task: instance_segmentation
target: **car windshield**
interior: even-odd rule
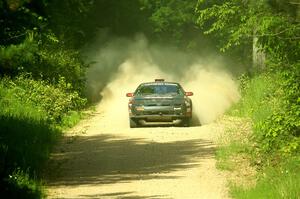
[[[177,84],[144,84],[146,85],[142,85],[137,89],[136,94],[137,95],[182,95],[183,93],[183,92]]]

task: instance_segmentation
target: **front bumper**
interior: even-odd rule
[[[182,119],[178,119],[170,121],[148,121],[143,119],[139,119],[141,120],[138,120],[138,123],[143,126],[157,126],[172,125],[172,126],[175,125],[180,125],[183,121]]]
[[[191,117],[192,116],[180,115],[135,115],[131,115],[130,118],[136,121],[139,125],[146,126],[151,126],[156,125],[154,126],[171,125],[179,125],[187,119],[190,119]]]
[[[129,115],[130,119],[134,120],[139,124],[143,126],[162,125],[179,125],[188,119],[191,119],[192,115],[192,111],[191,107],[187,107],[183,104],[184,105],[170,106],[146,106],[138,105],[130,106],[129,109]]]

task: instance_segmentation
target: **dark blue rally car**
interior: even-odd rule
[[[187,96],[191,96],[194,94],[191,92],[185,92],[179,83],[169,82],[165,82],[164,79],[156,79],[155,82],[151,82],[145,83],[140,84],[134,93],[127,93],[126,96],[130,97],[128,105],[129,115],[129,119],[130,127],[132,128],[140,126],[161,126],[165,125],[180,126],[189,126],[192,116],[192,100]]]

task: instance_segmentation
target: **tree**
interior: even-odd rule
[[[263,74],[277,81],[277,85],[276,91],[272,93],[268,93],[270,99],[275,99],[277,104],[272,104],[272,113],[261,121],[255,124],[255,128],[254,136],[258,144],[258,150],[268,159],[274,158],[273,154],[277,155],[280,154],[289,155],[298,153],[300,145],[300,124],[299,120],[300,112],[300,84],[299,80],[300,74],[299,60],[300,44],[299,4],[293,1],[271,0],[246,1],[242,0],[211,1],[199,0],[197,5],[198,21],[199,26],[205,29],[205,34],[211,34],[222,41],[221,51],[229,51],[237,47],[247,47],[247,43],[253,43],[255,52],[257,48],[266,53],[267,64],[265,69],[268,73]],[[264,71],[259,70],[255,71],[259,74]],[[253,48],[249,48],[249,53]]]
[[[4,46],[12,44],[17,44],[22,42],[26,37],[28,32],[32,31],[36,31],[41,32],[45,30],[46,23],[46,19],[40,14],[38,12],[43,12],[39,8],[43,3],[44,1],[15,0],[14,0],[3,0],[0,4],[0,45]]]
[[[298,37],[300,28],[298,18],[298,7],[293,6],[293,2],[289,2],[278,0],[272,0],[246,1],[240,0],[218,1],[211,1],[199,0],[197,7],[198,18],[197,22],[200,27],[206,29],[205,34],[213,34],[222,40],[221,50],[224,51],[237,46],[246,45],[253,42],[253,38],[257,38],[257,46],[260,46],[268,55],[280,60],[291,61],[295,62],[299,54],[299,37]],[[280,5],[286,5],[283,7]]]
[[[191,47],[195,46],[195,39],[198,38],[201,32],[197,26],[196,28],[196,16],[194,11],[197,4],[197,0],[186,1],[168,0],[158,1],[160,0],[141,0],[141,9],[147,11],[149,19],[151,23],[152,27],[152,32],[162,41],[166,40],[177,45],[185,47]]]

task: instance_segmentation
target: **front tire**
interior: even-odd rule
[[[191,122],[191,119],[189,118],[184,118],[182,121],[182,126],[185,127],[189,127]]]
[[[137,128],[138,126],[138,124],[136,120],[131,118],[129,118],[129,122],[130,128]]]

